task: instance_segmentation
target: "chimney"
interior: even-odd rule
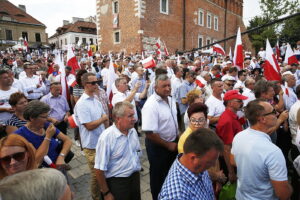
[[[69,21],[67,20],[63,20],[63,26],[70,24],[69,23]]]
[[[19,4],[18,7],[25,12],[26,12],[26,6],[24,5]]]

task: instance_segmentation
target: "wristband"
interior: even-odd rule
[[[61,153],[60,152],[59,156],[65,157],[65,154]]]
[[[50,139],[46,137],[44,137],[44,140],[46,140],[50,142],[51,142],[51,139]]]
[[[108,192],[102,193],[103,197],[107,196],[110,192],[110,190],[106,191]]]

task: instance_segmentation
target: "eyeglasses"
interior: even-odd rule
[[[277,113],[275,109],[274,108],[271,112],[263,114],[263,116],[272,115],[272,114],[276,115]]]
[[[0,158],[0,162],[5,165],[7,165],[11,163],[11,159],[13,158],[15,160],[19,162],[23,160],[24,160],[25,156],[25,150],[24,152],[20,152],[7,156],[6,156],[2,158]]]
[[[88,84],[95,85],[100,82],[98,81],[92,81],[90,82],[85,82]]]
[[[235,85],[233,84],[227,83],[225,84],[229,86],[229,87],[233,87]]]
[[[190,122],[196,124],[204,123],[207,121],[205,120],[207,119],[203,118],[198,119],[192,118],[191,117]]]

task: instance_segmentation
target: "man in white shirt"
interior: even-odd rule
[[[182,70],[180,67],[175,67],[174,70],[175,77],[174,75],[172,79],[171,77],[171,93],[172,97],[176,98],[177,100],[178,96],[178,89],[180,85],[181,85],[183,81],[182,76],[183,75]]]
[[[296,79],[294,75],[289,71],[282,73],[282,78],[285,84],[282,88],[283,92],[284,92],[283,97],[286,110],[288,110],[289,111],[292,105],[298,100],[296,95],[293,89],[296,84]]]
[[[97,180],[102,194],[105,199],[139,200],[141,199],[140,186],[140,174],[141,166],[140,161],[141,149],[137,133],[134,127],[135,122],[133,105],[126,101],[115,104],[113,111],[114,124],[108,128],[100,135],[96,149],[95,168]]]
[[[26,77],[21,78],[20,81],[22,85],[22,90],[27,98],[29,99],[27,100],[33,100],[40,99],[43,95],[43,93],[46,88],[42,80],[38,75],[34,75],[37,66],[29,64],[25,64],[24,66],[25,74],[26,72]]]
[[[142,110],[142,129],[146,134],[146,139],[145,141],[147,153],[150,165],[150,186],[153,200],[157,200],[160,191],[163,184],[164,180],[168,173],[169,169],[176,157],[177,153],[177,145],[176,141],[178,137],[178,128],[177,115],[176,102],[174,98],[170,97],[171,91],[171,82],[166,74],[162,74],[157,77],[155,83],[155,91],[147,100]]]
[[[240,70],[238,73],[238,79],[234,86],[234,89],[238,89],[242,91],[244,90],[245,86],[244,82],[245,82],[247,75],[245,70]]]
[[[247,106],[248,103],[253,100],[256,99],[255,96],[254,92],[255,80],[252,78],[248,78],[245,82],[245,87],[242,94],[243,95],[248,97],[249,98],[243,101],[245,107],[246,106]]]
[[[12,93],[18,92],[18,89],[11,87],[12,81],[11,77],[9,75],[8,71],[4,70],[0,70],[0,126],[4,125],[7,120],[11,118],[12,114],[14,111],[11,107],[9,103],[9,99]]]
[[[208,116],[207,116],[209,120],[210,126],[214,130],[216,126],[221,114],[225,111],[225,107],[223,103],[223,96],[222,98],[223,90],[223,82],[219,79],[213,79],[211,85],[213,91],[211,96],[209,97],[205,103],[207,105],[208,109]]]

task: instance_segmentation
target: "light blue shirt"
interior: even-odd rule
[[[270,136],[263,132],[249,128],[236,135],[233,141],[231,152],[234,156],[237,167],[237,175],[238,179],[237,184],[236,199],[241,200],[261,200],[263,199],[274,200],[278,199],[275,194],[274,190],[271,183],[271,180],[278,181],[287,181],[287,172],[285,159],[280,149],[272,143]]]
[[[99,125],[96,129],[89,131],[83,124],[88,123],[98,119],[102,117],[105,113],[100,102],[96,98],[88,96],[85,92],[82,95],[76,104],[74,110],[75,117],[79,124],[80,135],[83,149],[84,148],[95,149],[97,144],[98,139],[100,135],[104,130],[105,129],[104,124]]]
[[[184,80],[182,84],[178,87],[178,101],[180,113],[181,115],[184,114],[188,107],[188,104],[182,104],[181,98],[186,98],[187,93],[192,90],[195,89],[195,84],[193,83],[189,83],[188,81]]]
[[[133,173],[141,170],[140,159],[141,154],[141,150],[139,141],[136,130],[133,128],[128,131],[128,135],[121,133],[119,129],[114,124],[103,132],[99,138],[96,149],[95,165],[94,168],[104,171],[106,178],[115,177],[129,177]]]

